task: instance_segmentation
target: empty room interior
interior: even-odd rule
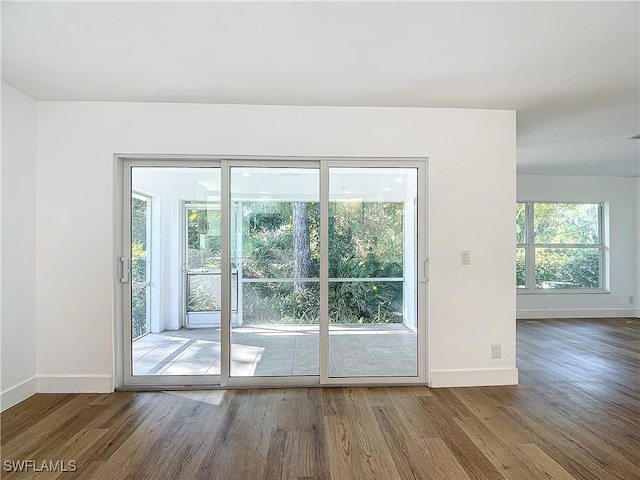
[[[640,2],[311,2],[178,1],[111,2],[2,1],[0,382],[2,478],[115,479],[568,479],[640,479]]]

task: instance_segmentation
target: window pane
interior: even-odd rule
[[[599,244],[598,204],[544,204],[540,203],[534,205],[534,243],[539,244]]]
[[[516,249],[516,288],[526,288],[526,252],[525,248],[521,247]]]
[[[329,228],[331,260],[329,266],[329,276],[333,278],[368,277],[403,277],[403,255],[404,241],[403,236],[404,202],[366,202],[359,198],[354,201],[337,201],[329,203]]]
[[[299,274],[306,278],[319,277],[319,202],[304,202],[266,201],[246,201],[242,203],[243,234],[242,241],[243,256],[242,260],[243,278],[297,278]]]
[[[516,243],[521,244],[526,242],[526,203],[516,203]]]
[[[294,282],[245,282],[242,287],[243,325],[255,325],[278,324],[286,325],[295,324],[315,325],[319,323],[319,281],[305,282],[305,288],[295,288]]]
[[[187,269],[216,268],[220,268],[221,264],[220,259],[221,240],[220,231],[221,215],[219,202],[212,203],[198,207],[188,208],[187,213],[188,230],[187,235],[188,248]]]
[[[232,329],[230,376],[319,375],[319,267],[320,263],[319,234],[319,168],[271,167],[231,167],[230,190],[237,230],[233,233],[239,254],[236,259],[240,276],[238,311],[238,327]]]
[[[329,319],[331,323],[351,324],[398,323],[403,324],[403,281],[363,281],[354,281],[329,282]]]
[[[188,288],[187,299],[187,312],[213,312],[221,310],[221,273],[206,273],[204,274],[191,274],[187,275]],[[238,275],[234,272],[232,276],[231,307],[233,312],[237,311],[237,281]]]
[[[147,297],[147,293],[148,287],[139,287],[137,288],[132,288],[131,294],[132,316],[132,338],[133,340],[149,332],[149,317]]]
[[[416,277],[417,267],[416,222],[417,170],[410,168],[354,168],[332,167],[329,171],[329,240],[328,244],[329,290],[328,294],[329,322],[330,377],[381,376],[417,376],[417,300]]]
[[[147,200],[135,197],[131,197],[131,272],[133,285],[134,284],[148,281],[148,264],[147,251],[148,249],[147,240],[149,233],[147,230],[149,213],[148,204]]]
[[[535,280],[536,288],[600,288],[600,283],[599,267],[600,263],[600,249],[596,248],[537,248],[535,254]]]

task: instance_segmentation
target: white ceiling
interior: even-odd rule
[[[34,2],[2,1],[2,80],[39,100],[81,100],[310,105],[435,107],[461,107],[517,110],[517,156],[519,173],[640,176],[640,141],[625,139],[640,132],[640,2],[304,2],[151,2]]]

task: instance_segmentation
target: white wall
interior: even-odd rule
[[[511,111],[447,109],[298,107],[75,102],[39,102],[37,151],[38,231],[38,336],[49,339],[37,350],[40,391],[108,391],[113,387],[114,276],[114,153],[167,154],[228,154],[249,155],[429,157],[429,201],[428,212],[430,272],[429,324],[429,370],[433,386],[515,383],[515,295],[513,285],[513,207],[515,200],[515,113]],[[471,250],[472,265],[460,266],[460,250]],[[491,359],[491,343],[502,343],[502,359]]]
[[[35,393],[37,388],[36,373],[36,293],[35,289],[36,261],[35,257],[36,217],[35,169],[36,161],[36,101],[10,86],[2,83],[1,229],[2,233],[1,248],[1,378],[0,382],[1,410],[5,410]]]
[[[574,201],[609,202],[609,279],[610,293],[578,294],[518,294],[517,299],[517,318],[549,318],[622,317],[635,316],[638,300],[638,282],[636,265],[637,249],[636,236],[639,210],[636,209],[636,179],[630,177],[522,176],[517,177],[517,197],[519,201]],[[634,304],[629,304],[629,296],[634,296]]]
[[[637,227],[636,234],[636,263],[637,283],[636,296],[635,300],[636,308],[635,316],[640,318],[640,177],[636,177],[636,223]]]

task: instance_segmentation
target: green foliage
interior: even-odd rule
[[[221,279],[220,275],[190,275],[188,283],[187,312],[218,311],[222,308],[219,300],[221,289]]]
[[[536,250],[535,266],[536,288],[599,288],[599,249],[584,248],[578,249],[544,248]]]
[[[148,333],[147,328],[147,287],[133,288],[131,293],[132,313],[132,339],[135,339],[140,336]]]
[[[403,242],[402,238],[403,204],[351,203],[330,203],[329,232],[329,277],[342,279],[355,278],[402,277]],[[291,203],[277,202],[248,202],[243,204],[243,274],[245,278],[291,278],[293,274],[293,216]],[[319,287],[317,282],[307,282],[305,288],[295,288],[292,282],[245,283],[243,293],[243,317],[246,323],[317,323],[319,316]],[[403,282],[346,281],[329,283],[330,321],[345,323],[402,322],[402,306]],[[317,203],[308,203],[311,263],[310,277],[319,277],[319,207]]]
[[[243,288],[243,319],[247,324],[285,323],[315,324],[319,322],[319,287],[318,283],[312,283],[306,288],[294,289],[292,283],[285,283],[275,282],[273,283],[246,283]]]
[[[567,204],[545,203],[535,203],[534,208],[534,243],[539,244],[598,244],[598,209],[596,204]]]
[[[187,218],[188,268],[192,269],[203,268],[220,268],[221,261],[220,257],[221,253],[221,213],[219,209],[203,207],[200,206],[187,209]]]
[[[516,243],[522,244],[526,242],[526,203],[516,203]]]
[[[147,253],[143,245],[139,243],[132,243],[131,248],[131,263],[132,279],[133,283],[145,282],[147,279]]]
[[[147,243],[148,234],[147,229],[148,221],[148,201],[133,196],[131,208],[131,276],[132,284],[144,282],[148,280]],[[140,287],[138,288],[132,288],[131,296],[132,318],[132,338],[134,339],[147,333],[147,287]]]
[[[132,283],[139,283],[147,280],[147,236],[148,238],[147,225],[148,205],[147,201],[134,197],[133,196],[131,208],[131,267]]]
[[[526,271],[525,269],[526,265],[525,256],[526,252],[524,248],[516,248],[516,286],[522,288],[526,286]]]

